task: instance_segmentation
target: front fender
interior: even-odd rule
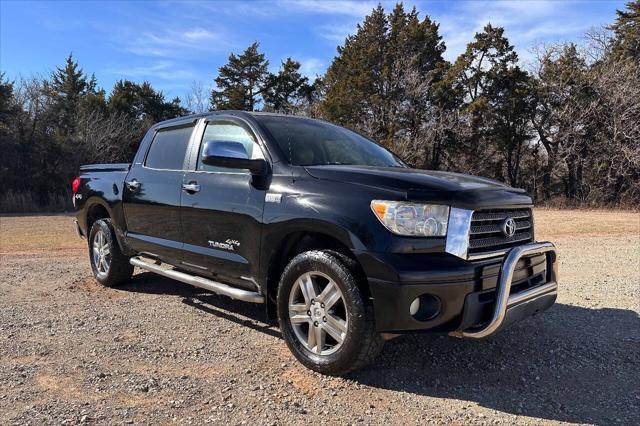
[[[293,219],[265,226],[263,237],[264,249],[268,252],[273,252],[286,243],[287,238],[295,234],[306,233],[320,234],[329,237],[338,241],[343,245],[352,250],[357,251],[365,250],[365,245],[360,236],[355,232],[347,227],[326,220],[314,218],[303,218],[299,219]]]

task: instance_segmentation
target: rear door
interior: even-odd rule
[[[123,202],[127,227],[127,242],[135,251],[151,254],[172,263],[178,263],[182,257],[182,245],[180,211],[181,188],[185,167],[186,153],[194,128],[194,122],[187,124],[158,129],[143,156],[137,156],[132,168],[127,176],[124,187]]]
[[[249,171],[209,166],[201,162],[201,150],[204,143],[211,141],[230,141],[243,143],[250,159],[266,158],[264,152],[251,128],[241,120],[231,117],[209,119],[192,157],[192,167],[183,176],[182,214],[184,250],[183,264],[199,270],[222,280],[252,289],[256,288],[255,280],[258,275],[262,217],[266,190],[255,182]]]

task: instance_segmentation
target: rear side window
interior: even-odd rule
[[[152,143],[146,158],[145,166],[150,168],[174,170],[182,170],[186,151],[193,128],[193,126],[177,128],[166,130],[161,130],[157,132]]]

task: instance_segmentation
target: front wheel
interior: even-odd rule
[[[101,219],[94,222],[91,228],[88,241],[91,267],[96,280],[101,284],[108,287],[114,286],[122,283],[130,279],[133,273],[133,267],[129,262],[129,258],[122,253],[118,244],[112,224],[110,219]]]
[[[281,278],[277,298],[280,327],[285,341],[296,358],[306,367],[324,374],[341,375],[365,365],[373,361],[382,348],[384,342],[380,335],[376,333],[372,308],[363,297],[352,272],[346,263],[346,259],[341,260],[338,256],[322,251],[309,251],[296,256],[287,266]]]

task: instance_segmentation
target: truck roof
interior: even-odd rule
[[[195,120],[207,117],[212,117],[218,115],[233,115],[246,118],[250,117],[263,115],[287,117],[298,117],[304,119],[323,121],[311,117],[292,115],[294,114],[287,114],[272,112],[242,111],[244,110],[216,110],[218,111],[213,111],[183,116],[178,117],[156,123],[153,127],[161,127],[173,123],[178,123],[186,121],[190,119]]]

